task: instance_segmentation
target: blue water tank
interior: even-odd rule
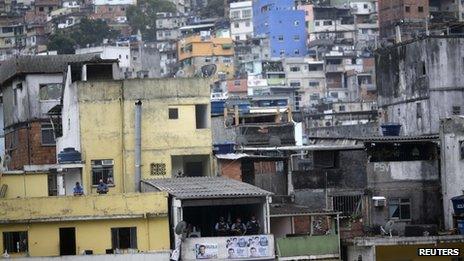
[[[399,136],[400,134],[401,129],[402,125],[401,124],[391,123],[387,123],[380,126],[383,134],[383,136]]]
[[[235,144],[233,143],[224,143],[220,144],[214,144],[213,147],[214,147],[213,152],[215,154],[226,154],[233,153],[235,152],[234,148]]]
[[[77,151],[73,148],[66,148],[58,154],[58,163],[62,164],[65,163],[72,163],[81,162],[82,160],[81,153]]]
[[[218,101],[211,101],[211,114],[214,115],[223,115],[225,106],[225,100],[220,100]]]
[[[460,195],[462,196],[458,196],[451,198],[451,199],[453,206],[455,215],[460,215],[464,214],[464,195]]]
[[[458,229],[458,231],[460,235],[464,235],[464,219],[461,219],[457,221]]]

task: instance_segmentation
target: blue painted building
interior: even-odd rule
[[[270,56],[271,58],[282,57],[304,57],[307,53],[307,48],[306,44],[307,40],[307,32],[305,26],[305,12],[302,10],[296,10],[294,0],[253,0],[253,14],[254,32],[255,36],[266,36],[269,40]]]

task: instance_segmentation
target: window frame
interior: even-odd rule
[[[168,119],[171,120],[178,120],[179,118],[179,108],[175,107],[176,108],[172,107],[174,108],[168,108]]]
[[[91,160],[91,170],[92,178],[91,176],[92,181],[92,185],[93,187],[97,187],[100,179],[103,179],[105,183],[109,186],[115,186],[114,183],[114,161],[111,159],[93,159],[95,160]],[[95,179],[96,170],[101,171],[102,171],[102,175]],[[107,164],[103,164],[103,161],[112,161],[111,165]],[[103,171],[109,171],[109,170],[111,171],[107,173],[103,173]],[[111,183],[107,181],[111,178]],[[104,175],[107,175],[106,180],[105,179]],[[96,162],[100,162],[100,164],[96,164]]]
[[[56,139],[54,129],[52,124],[50,123],[41,123],[41,145],[44,146],[56,146]],[[51,133],[53,137],[53,142],[49,142],[45,141],[44,143],[44,132],[51,132]]]
[[[111,237],[112,249],[133,249],[137,249],[137,228],[138,227],[135,226],[131,227],[113,227],[110,229],[111,233]],[[120,235],[122,230],[128,230],[129,234],[129,247],[127,248],[123,247],[121,248],[121,240]]]
[[[60,83],[42,83],[44,84],[39,84],[39,99],[41,102],[54,101],[58,101],[61,99],[61,95],[63,87],[64,86]],[[59,86],[59,97],[55,98],[42,98],[43,89],[51,87],[52,86]],[[47,95],[49,95],[48,92],[48,88],[47,91]]]
[[[7,250],[9,254],[14,253],[26,253],[29,251],[28,248],[28,242],[29,244],[28,237],[28,232],[26,231],[5,231],[2,233],[3,239],[3,251]],[[8,240],[6,239],[7,235],[14,237],[15,236],[10,234],[18,234],[17,237],[18,235],[20,241],[13,242],[7,243]],[[23,240],[27,241],[26,242],[21,248],[21,243],[19,251],[15,251],[16,245],[17,242],[21,242]],[[12,249],[10,248],[13,244],[14,245]],[[16,239],[12,238],[12,241]]]
[[[390,198],[388,201],[388,215],[389,219],[394,220],[404,221],[408,221],[412,220],[411,215],[411,202],[410,198]],[[405,207],[403,206],[408,206],[409,217],[403,217],[402,212],[402,207]],[[396,211],[396,210],[392,212],[392,207],[395,207],[393,206],[397,206],[398,213],[398,217],[392,215],[394,215]],[[392,201],[397,201],[397,203],[392,203]]]

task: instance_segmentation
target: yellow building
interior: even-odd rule
[[[201,67],[212,64],[216,65],[216,76],[218,77],[221,75],[228,79],[232,78],[234,75],[234,67],[233,63],[234,53],[233,42],[231,38],[221,37],[193,35],[182,39],[178,42],[178,58],[184,72],[185,76],[202,76]]]
[[[169,253],[169,227],[167,215],[167,195],[163,193],[133,193],[135,194],[102,195],[55,197],[28,197],[4,199],[0,200],[0,234],[0,249],[12,256],[48,256],[71,255],[86,253],[91,253],[95,255],[111,253],[116,251],[129,252],[133,248],[134,252],[163,251],[165,256]]]
[[[101,178],[110,185],[110,193],[124,193],[136,191],[140,179],[163,178],[175,176],[209,176],[211,172],[212,135],[210,125],[210,111],[209,84],[204,79],[146,79],[141,80],[77,82],[64,89],[62,116],[63,128],[63,136],[57,139],[57,150],[61,151],[70,147],[82,153],[82,171],[64,166],[61,171],[65,177],[73,172],[72,178],[64,179],[65,194],[70,194],[75,181],[81,181],[86,192],[95,193],[98,182]],[[135,159],[136,145],[135,122],[136,104],[140,100],[141,118],[141,176],[137,178]]]

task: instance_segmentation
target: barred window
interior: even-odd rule
[[[4,251],[6,251],[9,253],[23,253],[28,251],[28,236],[27,231],[21,231],[17,232],[3,232],[3,245]]]

